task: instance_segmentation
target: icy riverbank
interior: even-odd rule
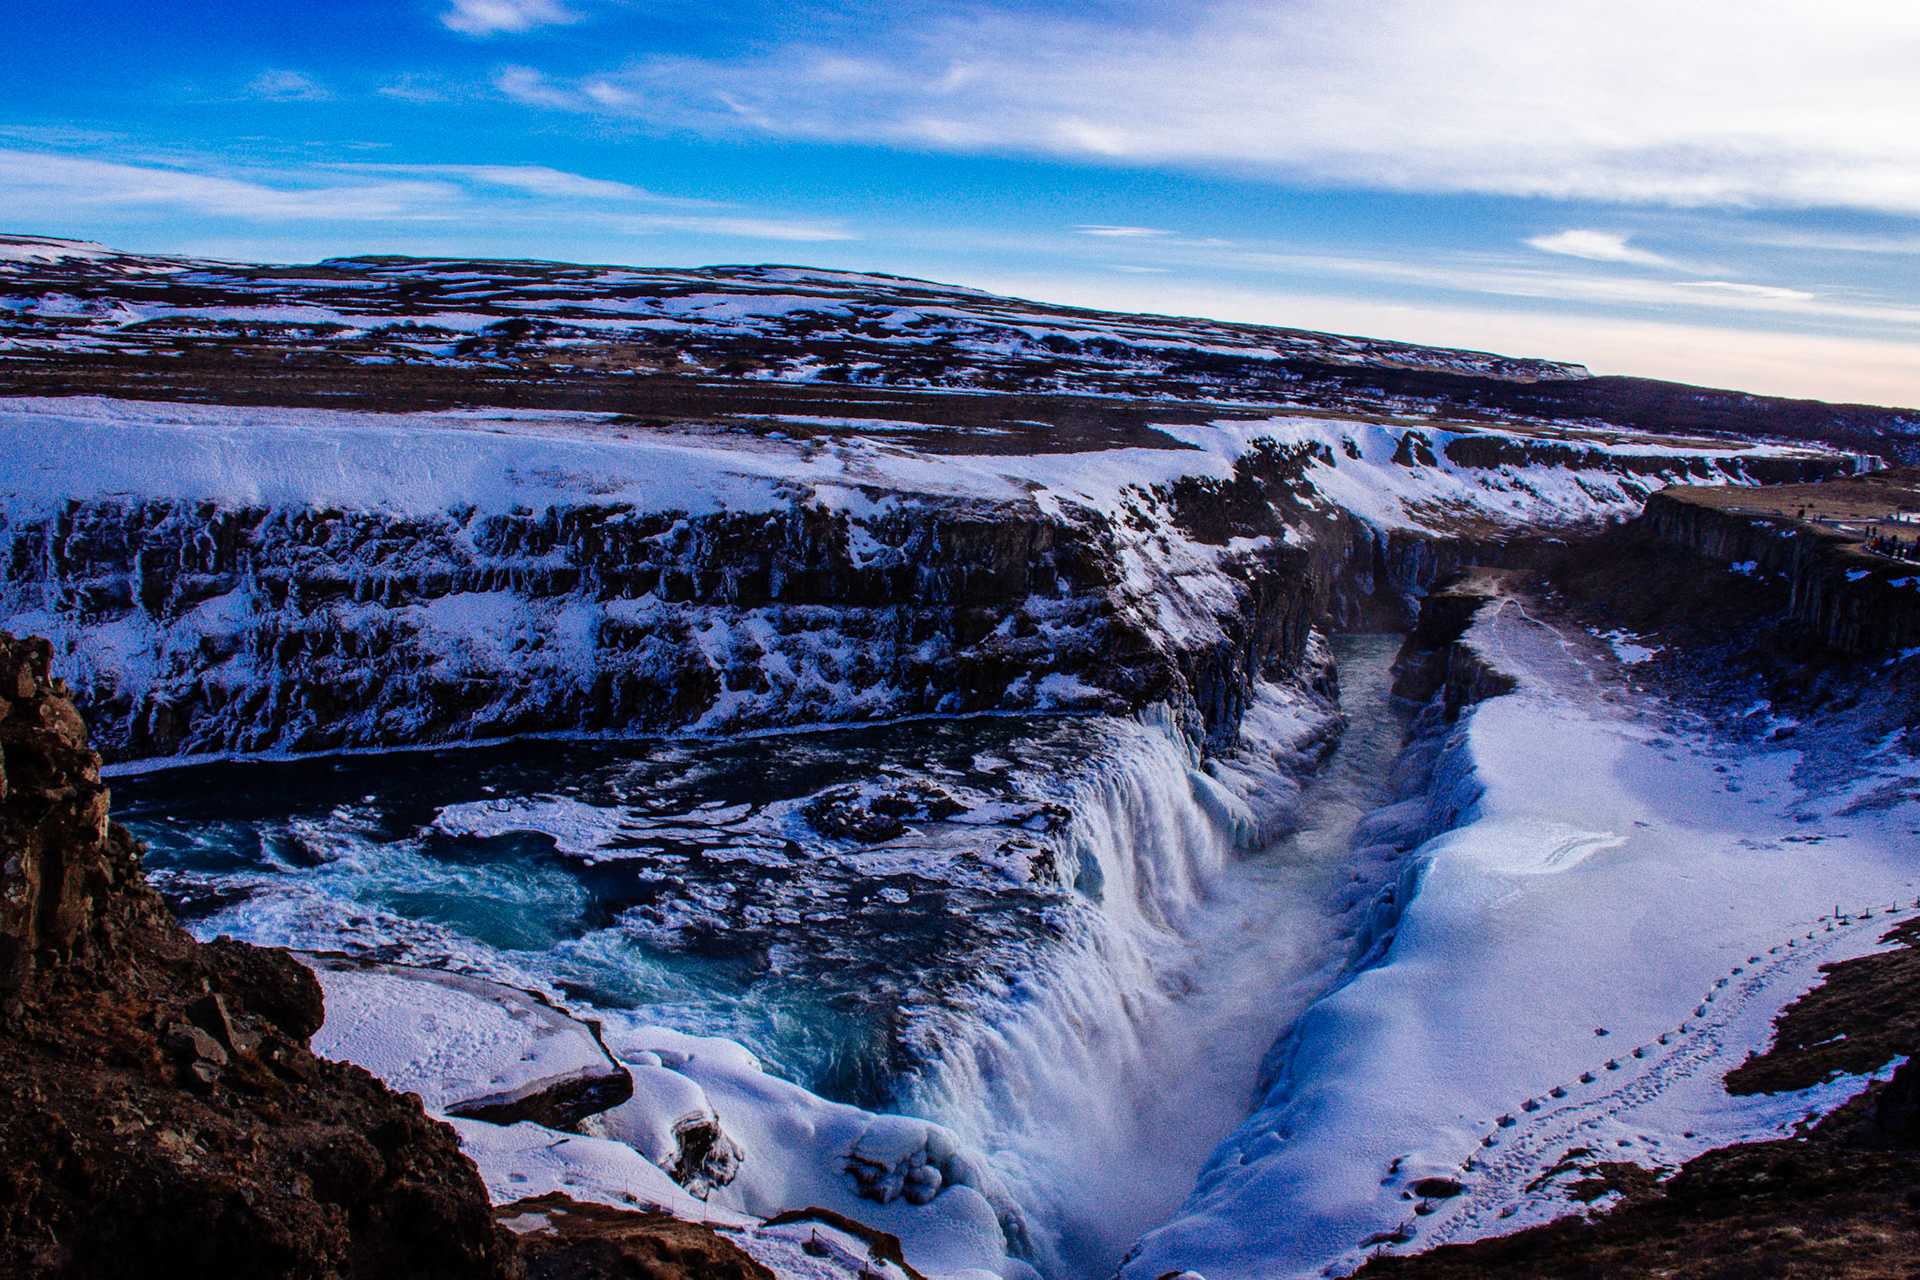
[[[1808,789],[1795,775],[1797,752],[1739,748],[1623,686],[1616,664],[1589,638],[1530,618],[1522,601],[1506,599],[1485,608],[1463,640],[1490,665],[1519,677],[1516,691],[1473,707],[1446,741],[1420,821],[1424,838],[1400,887],[1397,926],[1384,955],[1310,1010],[1284,1048],[1278,1081],[1255,1115],[1217,1152],[1181,1213],[1144,1239],[1122,1275],[1147,1278],[1186,1267],[1215,1280],[1344,1273],[1376,1250],[1402,1251],[1509,1230],[1570,1211],[1564,1188],[1600,1157],[1669,1166],[1714,1145],[1777,1133],[1858,1089],[1857,1079],[1772,1098],[1728,1098],[1719,1077],[1767,1042],[1771,1015],[1818,979],[1817,965],[1874,949],[1882,932],[1860,914],[1914,901],[1913,806],[1850,808],[1848,794]]]

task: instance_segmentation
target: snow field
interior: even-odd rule
[[[1180,1215],[1146,1237],[1122,1274],[1142,1278],[1189,1267],[1212,1280],[1347,1273],[1378,1248],[1398,1252],[1503,1232],[1573,1210],[1552,1171],[1577,1148],[1593,1158],[1673,1165],[1711,1146],[1768,1135],[1846,1098],[1864,1082],[1847,1080],[1781,1098],[1728,1098],[1719,1077],[1769,1042],[1771,1016],[1818,980],[1818,964],[1872,950],[1882,930],[1857,915],[1849,925],[1823,920],[1837,898],[1850,912],[1913,901],[1920,868],[1905,832],[1912,812],[1841,816],[1796,785],[1794,752],[1736,752],[1699,729],[1678,730],[1620,691],[1616,667],[1591,641],[1554,632],[1510,600],[1484,609],[1466,638],[1492,666],[1519,676],[1519,688],[1465,714],[1437,762],[1422,843],[1407,865],[1381,955],[1307,1012],[1285,1047],[1273,1091],[1216,1154]],[[1459,1197],[1420,1203],[1408,1188],[1428,1177],[1459,1180]]]
[[[613,1076],[617,1070],[592,1032],[583,1024],[523,992],[452,972],[385,965],[342,958],[298,956],[316,974],[324,994],[328,1018],[311,1043],[316,1054],[360,1064],[398,1091],[418,1093],[429,1110],[442,1113],[518,1103],[543,1090]]]

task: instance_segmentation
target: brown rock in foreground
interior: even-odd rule
[[[600,1280],[617,1276],[626,1280],[776,1280],[773,1273],[732,1242],[704,1224],[687,1222],[659,1212],[639,1213],[575,1202],[561,1195],[552,1194],[520,1201],[496,1211],[518,1233],[528,1280]]]
[[[108,818],[108,796],[82,722],[48,668],[49,645],[0,634],[0,1081],[0,1277],[494,1277],[519,1271],[512,1244],[496,1230],[484,1187],[450,1129],[426,1117],[417,1098],[395,1094],[359,1067],[317,1059],[306,1047],[324,1012],[314,977],[282,953],[225,941],[200,945],[180,929],[142,877],[139,845]]]

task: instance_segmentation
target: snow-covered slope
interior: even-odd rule
[[[403,414],[171,405],[80,398],[0,401],[0,533],[8,553],[0,626],[51,636],[103,747],[113,756],[378,746],[539,731],[734,730],[982,710],[1129,709],[1166,700],[1194,735],[1230,741],[1256,677],[1290,670],[1313,622],[1343,601],[1374,600],[1396,618],[1405,599],[1471,549],[1628,512],[1659,485],[1829,473],[1847,460],[1799,448],[1584,432],[1399,427],[1311,416],[1164,427],[1164,446],[1030,453],[954,453],[907,445],[863,419],[827,443],[684,424],[645,426],[607,415],[497,410]]]
[[[352,258],[293,268],[118,253],[98,244],[0,237],[0,351],[154,354],[213,337],[297,351],[338,351],[362,360],[417,361],[470,369],[518,369],[526,363],[585,366],[611,362],[653,371],[695,372],[735,361],[751,377],[778,381],[857,380],[868,369],[890,374],[888,382],[937,387],[989,386],[1009,376],[1059,389],[1144,375],[1205,376],[1207,359],[1297,359],[1530,380],[1585,377],[1580,366],[1253,325],[1096,312],[999,297],[976,290],[892,276],[777,266],[660,269],[525,262]]]

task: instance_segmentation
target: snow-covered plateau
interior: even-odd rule
[[[1782,1094],[1730,1097],[1720,1077],[1767,1044],[1780,1008],[1920,909],[1920,789],[1900,727],[1858,746],[1821,748],[1765,696],[1726,719],[1656,681],[1685,638],[1596,623],[1510,576],[1631,520],[1660,489],[1828,480],[1914,449],[1909,417],[1590,377],[1577,366],[1212,322],[1078,312],[895,278],[772,267],[688,271],[365,259],[277,269],[154,257],[22,236],[0,241],[0,630],[48,637],[156,886],[194,934],[293,949],[326,994],[315,1052],[360,1065],[452,1126],[510,1230],[544,1231],[555,1200],[658,1209],[722,1233],[783,1280],[1308,1277],[1591,1210],[1572,1185],[1605,1161],[1667,1169],[1715,1145],[1786,1133],[1863,1088],[1873,1072]],[[1701,568],[1759,594],[1778,578],[1738,537],[1739,564]]]

